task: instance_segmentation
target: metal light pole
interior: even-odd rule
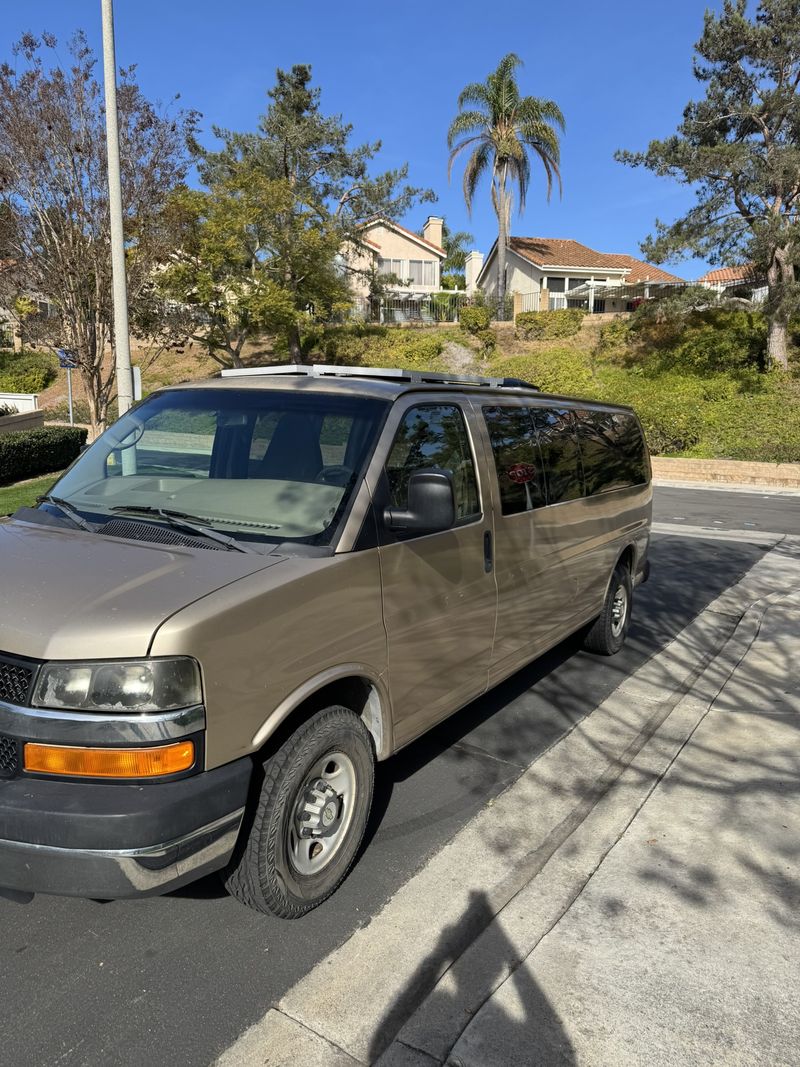
[[[115,51],[113,17],[113,0],[101,0],[107,147],[109,202],[110,214],[116,372],[119,414],[123,414],[131,407],[133,400],[133,389],[130,353],[128,314],[119,149]]]

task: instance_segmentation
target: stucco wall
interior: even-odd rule
[[[522,294],[539,292],[542,273],[538,268],[509,251],[507,255],[507,282],[506,289],[508,293],[516,292]],[[493,255],[481,286],[488,297],[495,296],[497,288],[497,256]]]
[[[565,278],[568,287],[570,279],[577,279],[584,283],[594,278],[596,282],[603,283],[608,276],[613,286],[622,276],[599,271],[575,268],[542,270],[509,250],[507,257],[507,293],[515,292],[523,295],[540,291],[546,278],[549,289],[549,276]],[[482,283],[481,287],[488,297],[495,297],[497,286],[497,258],[495,254],[490,262]],[[626,310],[626,301],[606,299],[606,312],[622,312]],[[599,284],[596,293],[596,299],[603,300],[602,289]]]
[[[366,230],[365,235],[371,243],[380,246],[380,252],[375,253],[377,257],[402,261],[404,266],[398,276],[405,280],[408,276],[408,260],[427,262],[435,264],[434,283],[429,285],[418,283],[403,287],[417,291],[437,291],[440,287],[440,267],[441,257],[402,234],[381,225],[376,225]]]

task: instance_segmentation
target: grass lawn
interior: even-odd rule
[[[22,506],[33,506],[37,497],[47,492],[54,483],[59,474],[50,474],[43,477],[18,483],[5,487],[0,487],[0,515],[10,515]]]

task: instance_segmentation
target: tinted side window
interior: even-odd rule
[[[450,471],[453,476],[457,519],[461,521],[480,515],[476,475],[463,415],[460,409],[452,405],[421,405],[407,411],[398,430],[386,467],[392,505],[400,510],[408,507],[408,480],[413,471],[432,467]]]
[[[628,484],[639,485],[647,482],[650,475],[650,467],[644,437],[638,420],[633,414],[619,413],[613,416],[618,432],[618,446],[625,460]]]
[[[502,513],[507,516],[544,506],[546,502],[544,481],[534,427],[528,410],[520,408],[484,407],[483,412],[490,438],[499,485]]]
[[[586,496],[642,483],[647,480],[643,440],[636,420],[631,414],[591,411],[579,411],[575,413],[579,424]]]
[[[576,419],[578,424],[584,475],[585,496],[590,496],[627,485],[624,459],[617,445],[617,435],[611,413],[594,411],[576,411]]]
[[[531,408],[531,414],[537,433],[547,485],[547,505],[583,497],[583,480],[580,455],[574,417],[568,408]]]

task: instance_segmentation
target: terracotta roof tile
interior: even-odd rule
[[[725,283],[751,280],[754,275],[754,267],[751,263],[738,266],[721,268],[707,272],[699,280],[699,282],[716,283]]]
[[[659,268],[625,254],[612,254],[599,252],[571,239],[510,237],[509,247],[518,254],[539,266],[609,270],[626,270],[625,283],[635,283],[645,281],[679,283],[684,280]]]
[[[654,265],[625,254],[607,254],[604,258],[629,269],[629,273],[625,277],[625,283],[634,284],[648,281],[666,283],[683,283],[684,279],[674,275]]]

